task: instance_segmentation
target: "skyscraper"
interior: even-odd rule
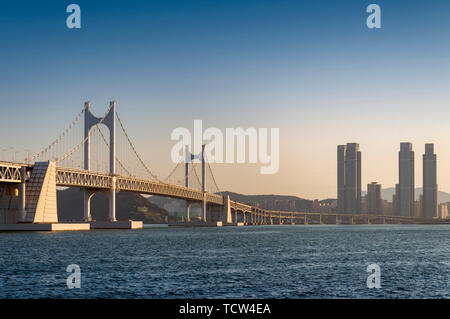
[[[397,200],[399,201],[399,216],[414,216],[414,153],[412,150],[412,144],[408,142],[404,142],[400,144],[399,161],[399,192]]]
[[[338,145],[337,150],[337,192],[338,204],[337,209],[339,213],[345,212],[345,158],[346,146],[344,145]]]
[[[434,154],[434,144],[430,143],[431,144],[425,144],[425,154],[423,154],[423,195],[422,212],[422,216],[425,217],[432,218],[437,217],[438,208],[437,199],[437,177],[436,158],[436,154]]]
[[[392,215],[399,216],[400,214],[400,208],[399,197],[400,191],[399,184],[396,184],[395,187],[395,192],[393,196],[392,197]]]
[[[360,212],[361,206],[361,154],[358,143],[347,143],[347,145],[339,145],[337,151],[338,149],[338,211],[351,214],[356,214]]]
[[[376,214],[378,215],[382,214],[381,203],[382,203],[381,194],[381,185],[376,182],[373,182],[367,185],[367,212],[370,214]]]

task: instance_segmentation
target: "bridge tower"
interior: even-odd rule
[[[95,117],[90,110],[90,102],[85,102],[85,109],[84,136],[85,140],[84,147],[84,170],[90,170],[90,140],[89,133],[91,128],[96,125],[101,124],[105,125],[109,130],[110,139],[109,143],[110,155],[110,161],[109,172],[112,177],[112,184],[110,190],[108,191],[109,209],[109,215],[108,217],[109,221],[116,221],[115,211],[116,209],[116,174],[115,157],[116,159],[115,144],[116,108],[116,102],[111,100],[108,112],[104,118]],[[84,192],[84,219],[87,221],[91,220],[90,207],[90,200],[95,192],[85,189]]]
[[[188,188],[189,186],[189,163],[196,159],[200,160],[202,164],[202,191],[203,195],[202,204],[202,221],[206,222],[207,203],[206,199],[205,178],[205,158],[204,153],[205,149],[205,145],[203,143],[201,153],[197,154],[193,154],[189,152],[189,148],[186,144],[185,153],[185,187]],[[190,214],[189,212],[191,203],[186,200],[186,219],[189,223],[190,219]]]

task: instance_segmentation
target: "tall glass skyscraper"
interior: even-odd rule
[[[423,194],[422,213],[423,217],[432,218],[437,217],[437,212],[438,208],[437,201],[438,192],[437,179],[436,156],[434,153],[434,144],[430,143],[431,144],[425,144],[425,154],[423,154]]]
[[[339,213],[341,213],[345,212],[345,158],[346,146],[344,145],[338,145],[337,150],[337,192],[338,204],[337,208]]]
[[[338,211],[351,214],[356,214],[360,213],[361,207],[361,154],[358,143],[347,143],[347,145],[339,145],[337,149],[338,165]]]
[[[399,188],[398,186],[399,193],[397,197],[399,210],[398,215],[403,216],[414,216],[414,153],[412,150],[412,144],[408,142],[404,142],[400,144],[399,161]]]

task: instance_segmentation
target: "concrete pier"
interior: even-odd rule
[[[219,221],[215,222],[205,222],[207,223],[201,222],[187,222],[169,223],[169,227],[222,227],[235,226],[240,227],[246,225],[242,222],[236,222],[238,223],[233,222],[227,223],[223,223],[222,221]]]
[[[169,227],[222,227],[223,225],[224,224],[220,221],[214,222],[202,222],[198,221],[200,222],[184,222],[168,223]]]
[[[15,224],[0,224],[0,231],[86,231],[90,230],[90,223],[50,223],[46,224],[30,223],[17,223]]]
[[[143,222],[141,221],[116,221],[112,222],[108,221],[92,221],[94,222],[90,222],[90,225],[91,229],[142,229],[143,227]]]

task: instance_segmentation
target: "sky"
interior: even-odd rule
[[[12,146],[18,157],[41,150],[60,134],[80,111],[85,101],[91,101],[93,113],[103,115],[111,100],[117,101],[117,110],[138,150],[150,167],[164,176],[174,167],[169,153],[175,142],[169,138],[176,127],[193,128],[194,119],[202,119],[204,127],[231,128],[280,128],[280,166],[277,174],[260,175],[260,164],[213,164],[215,175],[219,188],[247,194],[283,194],[312,199],[336,196],[336,145],[358,141],[362,154],[362,184],[378,181],[385,187],[392,187],[398,182],[398,153],[401,142],[412,141],[415,154],[416,188],[422,185],[422,157],[425,143],[434,143],[437,156],[439,190],[450,192],[450,107],[450,2],[445,0],[417,1],[336,1],[251,0],[203,1],[60,1],[2,1],[0,9],[0,129],[2,156],[8,157]],[[81,6],[81,29],[68,29],[66,8],[71,2]],[[366,6],[376,2],[381,8],[381,29],[368,29]]]

